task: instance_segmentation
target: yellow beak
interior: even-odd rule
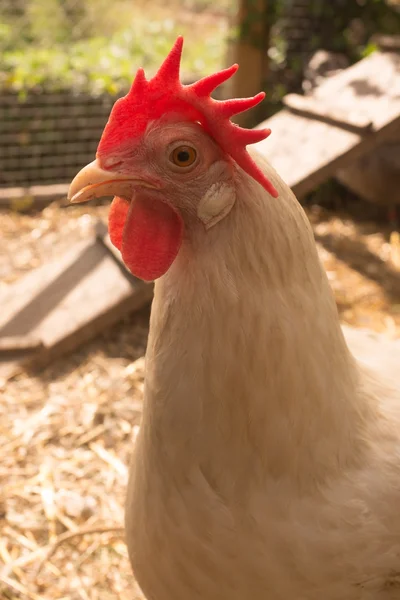
[[[132,177],[119,173],[102,169],[96,159],[84,167],[75,177],[71,183],[68,194],[68,198],[71,203],[80,203],[88,201],[92,199],[107,196],[116,196],[131,199],[134,192],[134,188],[138,185],[157,190],[156,186],[138,177]]]

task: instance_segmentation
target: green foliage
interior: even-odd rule
[[[253,46],[262,49],[266,47],[270,29],[278,20],[282,16],[285,5],[285,0],[240,0],[241,8],[241,21],[236,32],[236,38]]]
[[[393,0],[309,0],[308,16],[312,17],[305,26],[303,16],[296,18],[295,14],[290,15],[293,0],[273,0],[272,5],[275,9],[275,20],[272,19],[271,46],[269,51],[270,63],[270,82],[273,88],[267,97],[276,103],[289,91],[300,91],[304,68],[304,57],[312,55],[316,50],[321,49],[342,53],[353,63],[370,54],[376,50],[376,45],[371,42],[371,36],[376,33],[395,34],[400,31],[400,3],[395,4]],[[288,51],[285,36],[285,27],[281,17],[283,13],[290,18],[292,29],[308,27],[308,37],[299,51],[295,50]]]
[[[312,51],[321,48],[344,53],[353,61],[358,60],[367,53],[371,51],[370,38],[375,33],[397,34],[400,30],[400,10],[386,0],[332,0],[328,3],[314,0],[311,4],[314,16],[319,25],[310,45]]]
[[[375,43],[371,42],[369,42],[361,51],[361,57],[364,58],[365,58],[370,55],[378,49],[377,45]]]
[[[33,0],[27,5],[26,16],[28,26],[26,32],[26,41],[33,42],[40,39],[42,44],[50,46],[50,45],[62,42],[68,37],[68,22],[62,9],[62,5],[56,0]]]
[[[29,0],[24,17],[24,29],[20,27],[21,21],[11,17],[0,28],[0,87],[21,92],[44,89],[51,90],[70,89],[74,91],[89,91],[95,94],[106,92],[114,94],[125,90],[131,84],[133,76],[138,67],[143,66],[150,75],[165,57],[177,35],[182,33],[186,38],[185,50],[182,63],[182,73],[198,75],[219,67],[223,59],[225,29],[220,20],[211,21],[206,30],[195,23],[182,23],[175,19],[172,10],[164,11],[157,6],[140,7],[133,10],[131,0],[87,0],[81,3],[71,2],[70,11],[66,0]]]

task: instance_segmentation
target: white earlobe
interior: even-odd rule
[[[201,200],[198,206],[197,213],[198,217],[203,223],[207,229],[211,228],[228,214],[232,208],[236,200],[236,194],[235,187],[230,183],[223,182],[219,183],[214,183],[207,191]]]

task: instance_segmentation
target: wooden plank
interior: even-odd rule
[[[382,129],[399,116],[400,112],[400,54],[387,52],[375,52],[375,53],[328,79],[315,90],[314,95],[315,99],[321,101],[327,110],[348,112],[350,122],[355,114],[371,121],[375,130]]]
[[[47,205],[56,199],[67,198],[69,184],[54,184],[50,185],[41,185],[21,187],[0,188],[0,207],[21,206],[32,207],[36,208]]]
[[[225,98],[235,98],[253,96],[261,89],[267,75],[268,67],[268,53],[270,33],[270,24],[269,13],[267,7],[270,0],[238,0],[237,5],[237,13],[235,21],[236,35],[228,42],[227,53],[227,59],[229,64],[237,63],[241,65],[236,75],[222,86]],[[252,111],[252,115],[246,112],[240,112],[232,117],[233,122],[243,127],[254,124],[259,106]]]
[[[347,112],[339,110],[335,107],[334,110],[326,108],[323,103],[317,100],[312,96],[302,96],[298,94],[287,94],[283,99],[283,104],[293,113],[323,121],[329,124],[338,126],[354,132],[362,134],[372,130],[372,124],[371,120],[357,114],[353,113],[350,118]]]
[[[345,165],[350,161],[345,159],[361,143],[361,135],[298,115],[284,109],[263,123],[259,127],[271,127],[272,133],[270,137],[255,145],[256,149],[265,156],[283,179],[300,199],[332,175],[341,165]]]
[[[42,340],[44,346],[36,351],[19,350],[1,357],[0,368],[0,377],[9,377],[28,365],[43,365],[67,352],[71,351],[126,315],[148,303],[152,297],[153,286],[134,278],[96,237],[92,236],[90,240],[78,244],[62,258],[32,272],[15,284],[6,289],[0,296],[1,313],[0,318],[0,340],[9,337],[31,335]]]
[[[392,205],[400,204],[400,125],[392,131],[390,137],[384,144],[376,146],[372,152],[366,153],[346,167],[337,171],[334,175],[339,181],[365,200],[375,203],[387,205]]]
[[[43,347],[43,342],[39,338],[32,336],[29,335],[25,336],[0,337],[0,355],[3,353],[8,353],[18,351],[30,351],[37,350]]]
[[[374,131],[362,134],[299,115],[284,109],[256,128],[269,127],[272,131],[271,137],[257,144],[256,149],[265,156],[300,199],[334,174],[338,169],[346,167],[353,161],[385,141],[400,124],[400,55],[377,52],[335,76],[320,86],[315,96],[326,111],[340,110],[348,113],[350,120],[357,111],[361,117],[371,121]]]
[[[375,34],[370,40],[377,45],[381,50],[386,51],[400,51],[400,35],[395,35]]]

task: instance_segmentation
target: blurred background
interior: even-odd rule
[[[131,278],[108,243],[106,232],[108,201],[69,207],[66,198],[69,181],[92,158],[114,100],[127,92],[137,68],[143,66],[148,76],[155,72],[179,33],[185,36],[181,81],[187,83],[237,61],[242,67],[233,81],[217,92],[218,97],[251,95],[264,88],[268,98],[241,123],[252,128],[267,119],[275,133],[264,148],[269,158],[298,195],[313,226],[318,249],[334,291],[343,324],[400,337],[400,65],[400,0],[0,0],[0,453],[0,599],[140,599],[130,572],[123,536],[123,502],[130,448],[140,424],[144,362],[152,288]],[[312,163],[306,169],[301,158],[302,148],[316,148]],[[379,86],[380,72],[388,75]]]

